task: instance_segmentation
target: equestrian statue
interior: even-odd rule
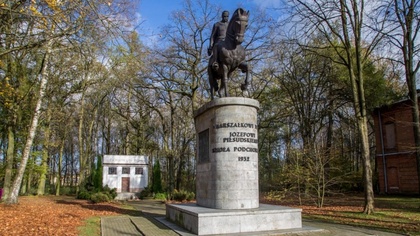
[[[231,74],[235,69],[239,68],[243,73],[246,73],[245,83],[241,85],[241,90],[246,91],[249,84],[249,75],[248,66],[245,62],[245,48],[241,45],[244,40],[244,35],[248,24],[249,12],[239,7],[232,15],[231,19],[227,25],[227,30],[222,23],[227,23],[225,18],[228,14],[225,10],[222,16],[224,19],[220,22],[216,23],[213,28],[212,37],[217,37],[218,40],[210,40],[211,44],[207,52],[211,55],[208,65],[208,73],[210,88],[211,99],[214,100],[214,92],[218,92],[219,97],[229,97],[227,82]],[[218,35],[214,36],[216,31],[219,31]],[[218,80],[220,80],[220,87],[218,81]]]

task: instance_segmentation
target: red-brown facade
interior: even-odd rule
[[[373,115],[375,128],[376,148],[376,168],[378,176],[379,189],[380,193],[384,193],[419,194],[419,189],[415,151],[415,145],[414,141],[410,101],[406,100],[391,105],[375,109]]]

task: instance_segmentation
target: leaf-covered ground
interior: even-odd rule
[[[0,235],[78,235],[78,228],[84,224],[84,220],[93,216],[105,216],[110,215],[125,214],[126,210],[122,209],[118,204],[112,203],[108,203],[94,204],[90,203],[85,200],[78,200],[73,197],[61,197],[49,196],[47,197],[21,196],[17,205],[7,205],[3,203],[0,204]]]
[[[124,205],[116,203],[110,203],[92,204],[85,200],[78,200],[73,197],[57,197],[53,196],[41,197],[35,197],[19,197],[19,204],[10,206],[0,203],[0,235],[78,235],[78,227],[85,225],[85,220],[94,216],[104,216],[124,214],[136,215],[138,211],[126,209]],[[402,233],[409,235],[420,235],[420,198],[412,197],[377,197],[375,200],[375,214],[369,215],[362,214],[363,196],[351,195],[343,195],[341,196],[329,197],[325,199],[324,207],[318,209],[315,205],[313,199],[302,199],[301,204],[296,196],[278,197],[262,197],[261,201],[265,203],[285,205],[303,208],[303,217],[325,221]]]

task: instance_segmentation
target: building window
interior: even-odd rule
[[[130,167],[123,167],[122,170],[122,174],[130,174]]]
[[[108,170],[108,174],[111,175],[116,175],[117,173],[117,168],[115,167],[109,167]]]
[[[135,174],[138,175],[143,175],[143,168],[141,167],[136,167],[135,170]]]
[[[396,148],[395,131],[395,124],[393,123],[388,123],[386,124],[385,125],[385,148],[389,149],[393,149]]]

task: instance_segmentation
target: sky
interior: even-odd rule
[[[138,10],[138,14],[140,15],[141,23],[141,28],[146,30],[150,33],[158,33],[160,28],[161,27],[169,23],[168,19],[171,12],[182,9],[182,5],[185,0],[140,0],[140,4]],[[281,1],[282,0],[210,0],[210,3],[221,7],[221,9],[226,10],[232,13],[240,6],[247,10],[254,8],[263,8],[278,7]]]

